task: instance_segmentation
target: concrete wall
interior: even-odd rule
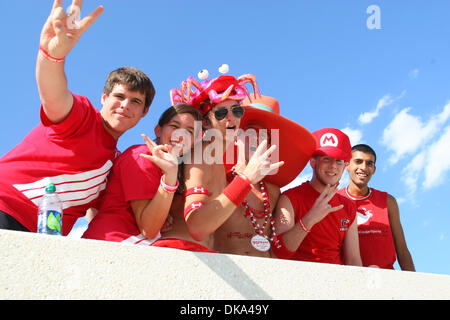
[[[450,276],[332,265],[232,255],[190,252],[173,249],[129,245],[90,240],[50,236],[0,230],[0,299],[201,299],[387,299],[450,299]]]

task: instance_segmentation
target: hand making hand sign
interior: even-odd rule
[[[63,60],[76,44],[83,33],[93,24],[103,11],[103,6],[99,6],[89,14],[89,15],[78,21],[83,1],[81,0],[74,0],[67,15],[65,11],[62,7],[62,0],[55,0],[50,14],[41,32],[40,45],[41,50],[45,51],[47,58],[53,58],[55,62]]]
[[[319,197],[318,197],[309,211],[305,216],[303,220],[305,221],[307,220],[308,229],[311,229],[313,225],[319,222],[324,219],[327,215],[331,213],[343,209],[343,204],[334,207],[329,204],[329,202],[334,196],[338,190],[338,184],[331,186],[328,183],[324,188]]]
[[[163,144],[165,145],[159,145],[150,139],[144,134],[141,134],[148,148],[152,155],[145,154],[141,154],[141,156],[151,161],[161,169],[164,173],[166,178],[174,181],[166,181],[166,183],[174,182],[176,180],[178,171],[178,164],[176,155],[173,154],[171,145]]]
[[[266,150],[267,144],[267,140],[263,140],[258,146],[255,152],[251,157],[247,165],[242,173],[251,180],[253,184],[257,183],[265,177],[269,173],[281,167],[284,163],[283,160],[272,164],[270,160],[271,154],[276,150],[276,146],[272,145],[269,149]]]

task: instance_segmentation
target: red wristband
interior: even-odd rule
[[[190,204],[189,205],[189,206],[185,208],[184,213],[184,218],[185,218],[193,211],[201,207],[204,203],[200,201],[196,201]]]
[[[43,48],[40,44],[39,48],[40,50],[44,55],[47,59],[53,62],[61,62],[65,60],[65,57],[61,58],[57,58],[53,57],[43,49]]]
[[[249,179],[247,178],[244,179],[241,175],[237,175],[228,186],[224,189],[223,194],[238,207],[244,200],[253,187],[253,185]]]
[[[162,175],[160,181],[160,185],[162,186],[163,190],[169,193],[173,193],[177,190],[179,185],[179,181],[177,179],[176,184],[177,185],[173,186],[167,185],[164,181],[165,175]]]

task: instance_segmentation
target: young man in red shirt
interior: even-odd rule
[[[107,79],[101,99],[102,105],[101,111],[96,110],[86,97],[74,94],[68,88],[64,68],[65,58],[77,43],[82,34],[90,27],[103,11],[103,7],[99,6],[90,14],[78,22],[74,23],[75,9],[68,16],[64,11],[61,0],[55,0],[50,15],[42,29],[36,67],[36,79],[42,104],[40,113],[41,123],[29,133],[19,145],[0,158],[0,229],[36,232],[37,223],[37,208],[48,184],[53,183],[63,203],[62,235],[67,235],[78,218],[85,215],[88,209],[96,207],[106,184],[108,174],[117,155],[117,139],[126,131],[136,125],[141,118],[146,115],[155,93],[153,85],[148,77],[140,70],[133,68],[121,68],[111,72]],[[72,8],[81,7],[82,1],[73,0]]]
[[[342,131],[332,128],[325,128],[312,132],[317,141],[317,147],[310,161],[313,172],[312,179],[296,187],[283,192],[277,205],[276,212],[276,228],[281,236],[277,237],[282,247],[272,249],[278,258],[306,261],[361,266],[356,220],[356,207],[350,200],[336,193],[338,184],[347,163],[351,157],[351,148],[349,138]]]
[[[396,199],[390,194],[368,187],[368,184],[376,170],[376,153],[371,147],[365,144],[359,144],[352,147],[352,158],[346,169],[349,173],[350,180],[349,184],[346,188],[342,188],[338,193],[354,201],[357,207],[357,220],[361,257],[364,266],[369,266],[390,269],[394,269],[393,265],[397,259],[402,270],[415,271],[414,264],[406,243],[399,215],[399,210]]]

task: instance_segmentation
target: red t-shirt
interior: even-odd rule
[[[85,215],[88,208],[97,206],[99,197],[106,186],[107,177],[117,154],[116,141],[104,128],[100,112],[94,108],[86,97],[73,94],[74,100],[72,110],[62,122],[55,124],[50,121],[41,107],[41,123],[30,132],[21,143],[0,158],[0,209],[13,217],[29,230],[35,233],[37,226],[37,207],[45,190],[45,186],[51,183],[55,184],[57,193],[63,202],[63,235],[67,235],[78,218]]]
[[[282,246],[281,250],[274,247],[273,251],[279,258],[306,261],[328,263],[339,264],[343,264],[342,253],[342,247],[344,239],[348,229],[353,222],[356,216],[356,209],[354,204],[349,199],[337,194],[328,203],[334,207],[342,204],[345,206],[340,210],[336,211],[329,214],[322,220],[313,226],[300,245],[296,252],[290,252],[286,249],[281,241]],[[305,182],[301,185],[283,192],[289,199],[293,207],[296,223],[301,218],[309,211],[320,194],[311,186],[309,182]]]
[[[381,268],[392,269],[396,259],[396,252],[389,221],[387,202],[388,194],[372,188],[369,189],[369,195],[362,197],[357,197],[349,194],[347,188],[342,188],[338,193],[354,201],[357,207],[357,217],[359,240],[360,250],[363,266],[377,265]]]
[[[83,238],[121,242],[123,241],[136,244],[150,244],[150,242],[141,235],[134,216],[130,203],[131,200],[147,199],[152,199],[157,192],[162,174],[162,170],[149,160],[140,156],[141,153],[150,154],[146,145],[136,145],[130,147],[119,156],[114,164],[104,196],[98,213],[90,223],[87,229],[83,235]]]

